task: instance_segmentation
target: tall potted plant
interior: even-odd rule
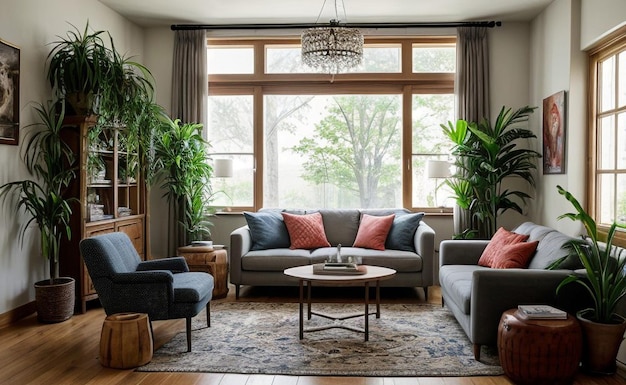
[[[520,126],[526,122],[535,108],[526,106],[514,111],[510,108],[502,107],[494,124],[485,118],[479,123],[460,120],[455,123],[450,122],[446,125],[441,125],[445,135],[454,143],[453,154],[455,158],[456,174],[446,182],[454,193],[457,205],[468,212],[470,228],[465,229],[464,237],[490,238],[496,232],[498,216],[510,209],[522,213],[524,209],[519,205],[532,197],[525,192],[504,187],[508,177],[518,177],[527,182],[531,187],[535,187],[534,171],[537,167],[536,159],[540,157],[539,152],[519,146],[519,141],[536,137],[531,130]]]
[[[558,287],[557,291],[567,284],[577,283],[583,286],[589,294],[593,303],[593,307],[581,310],[577,314],[583,330],[585,345],[583,353],[583,367],[589,372],[601,374],[613,374],[616,369],[616,357],[626,329],[626,320],[615,311],[618,303],[626,294],[626,258],[619,258],[615,255],[616,249],[612,243],[617,227],[626,228],[615,223],[611,225],[604,243],[600,239],[595,220],[585,212],[582,206],[572,194],[557,185],[558,192],[566,198],[573,206],[576,212],[563,214],[558,219],[568,218],[575,221],[579,220],[584,225],[588,239],[573,239],[566,245],[578,258],[585,270],[585,275],[573,274],[564,279]],[[556,268],[569,256],[565,256],[549,267]]]
[[[17,199],[16,209],[23,210],[30,215],[30,219],[23,225],[21,234],[22,240],[30,223],[35,222],[39,228],[42,255],[49,261],[49,279],[35,283],[38,320],[42,322],[63,322],[73,315],[75,298],[74,279],[69,277],[58,277],[58,265],[60,254],[60,244],[63,236],[71,237],[70,217],[72,213],[70,204],[76,199],[64,199],[64,193],[72,179],[75,177],[76,159],[75,155],[61,137],[62,123],[65,111],[64,101],[39,104],[34,108],[40,122],[26,127],[24,154],[24,160],[28,170],[34,178],[6,183],[0,187],[0,196],[4,201]]]
[[[168,201],[173,208],[175,217],[179,226],[176,232],[176,247],[187,245],[188,241],[200,240],[209,235],[212,223],[206,218],[212,211],[210,204],[213,194],[209,180],[212,174],[212,168],[208,162],[208,156],[207,152],[208,144],[201,136],[202,124],[188,123],[182,123],[178,118],[174,121],[170,120],[161,134],[157,139],[155,156],[161,167],[161,171],[157,176],[163,180],[161,187],[165,189]]]

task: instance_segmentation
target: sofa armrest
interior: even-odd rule
[[[439,254],[440,266],[449,265],[477,265],[481,255],[489,242],[488,240],[445,240],[440,243]]]
[[[230,237],[230,282],[234,284],[239,284],[241,281],[241,274],[242,268],[241,261],[241,257],[249,251],[252,245],[252,240],[249,228],[247,225],[238,228],[232,231]]]
[[[564,308],[563,303],[567,303],[572,300],[560,298],[569,290],[562,291],[557,297],[556,289],[566,276],[572,274],[570,270],[510,269],[482,269],[473,272],[471,295],[471,339],[474,343],[492,345],[497,342],[497,333],[499,321],[503,312],[509,309],[517,308],[519,304],[548,304]]]
[[[434,240],[435,236],[435,231],[426,223],[422,221],[417,228],[414,237],[414,244],[416,252],[422,257],[422,278],[424,287],[430,286],[434,284],[435,264]]]

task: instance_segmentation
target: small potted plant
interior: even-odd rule
[[[573,274],[569,276],[558,286],[557,291],[562,287],[570,283],[577,283],[583,286],[589,294],[593,302],[593,307],[579,311],[577,316],[582,326],[585,344],[583,352],[583,368],[589,372],[599,374],[613,374],[616,369],[616,357],[626,329],[626,320],[615,311],[618,303],[626,293],[626,275],[624,270],[626,266],[626,258],[615,256],[617,248],[613,246],[613,239],[617,228],[623,226],[613,223],[608,232],[605,242],[601,242],[594,219],[588,215],[574,196],[560,186],[557,186],[558,192],[566,198],[574,207],[577,212],[563,214],[558,219],[567,218],[581,221],[585,228],[588,239],[572,239],[567,246],[577,256],[584,268],[586,274]],[[569,256],[565,256],[549,267],[556,268]]]
[[[63,236],[71,237],[70,219],[72,212],[70,204],[76,199],[66,199],[63,194],[75,176],[76,166],[76,156],[62,139],[61,132],[65,109],[65,103],[61,101],[38,105],[34,108],[41,122],[25,127],[25,137],[24,158],[27,168],[34,178],[6,183],[0,187],[0,196],[6,202],[13,199],[17,200],[16,209],[25,211],[32,217],[23,225],[21,235],[22,239],[30,224],[35,221],[40,230],[41,253],[49,262],[49,279],[35,283],[38,320],[42,322],[61,322],[70,318],[74,312],[75,292],[75,280],[69,277],[58,277],[58,264],[61,251],[60,246]]]

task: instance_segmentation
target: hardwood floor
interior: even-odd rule
[[[155,385],[164,384],[231,385],[336,385],[343,384],[366,385],[498,385],[513,384],[506,376],[490,377],[456,377],[428,378],[388,377],[384,378],[356,377],[321,377],[225,374],[209,373],[142,373],[131,370],[117,370],[102,367],[98,361],[100,332],[105,315],[101,308],[93,307],[84,314],[78,314],[63,323],[46,325],[38,323],[34,315],[0,330],[0,384],[9,385],[43,384],[120,385],[143,384]],[[244,288],[240,301],[297,302],[297,288],[272,289]],[[382,303],[398,302],[403,303],[424,302],[422,290],[382,288]],[[185,328],[184,320],[154,322],[155,345],[159,347]],[[625,380],[616,375],[611,377],[591,377],[580,374],[574,384],[603,385],[626,384]],[[321,288],[313,294],[317,300],[332,302],[335,295],[330,288]],[[441,300],[439,289],[430,288],[428,302],[440,304]],[[349,300],[360,301],[360,294],[344,288],[342,292]],[[235,301],[232,287],[227,298],[215,301]],[[217,325],[219,314],[213,314],[213,321]]]

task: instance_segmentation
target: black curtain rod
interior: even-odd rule
[[[350,27],[367,29],[372,28],[440,28],[467,27],[483,27],[492,28],[501,26],[501,21],[472,21],[468,22],[428,22],[406,23],[351,23],[346,25]],[[171,30],[238,30],[261,29],[302,29],[325,26],[328,24],[322,24],[285,23],[281,24],[177,24],[171,25]]]

